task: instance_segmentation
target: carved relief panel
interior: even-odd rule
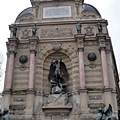
[[[52,29],[41,29],[40,36],[42,38],[51,38],[64,37],[72,37],[73,35],[73,28],[54,28]]]

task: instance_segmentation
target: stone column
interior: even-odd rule
[[[101,34],[97,35],[99,41],[99,45],[101,54],[101,63],[102,67],[101,65],[102,69],[103,77],[104,88],[109,88],[109,84],[108,71],[107,57],[106,54],[106,43],[105,45],[106,36],[104,34]]]
[[[104,90],[103,88],[104,96],[104,101],[105,105],[111,104],[113,108],[112,90],[110,87],[109,79],[108,72],[108,65],[107,61],[106,48],[106,40],[107,42],[106,35],[104,33],[100,33],[96,35],[98,36],[97,37],[99,44],[101,55],[101,63],[102,71],[103,79],[103,83],[104,87],[103,85]]]
[[[14,62],[15,58],[14,58],[16,51],[17,43],[19,43],[19,42],[18,38],[14,37],[15,38],[8,38],[8,42],[6,43],[7,47],[7,52],[8,50],[7,57],[7,62],[6,71],[5,80],[4,89],[3,94],[4,92],[3,103],[3,108],[8,108],[9,109],[10,100],[10,96],[12,88],[13,81],[14,69]]]
[[[33,90],[34,88],[34,79],[35,65],[35,57],[36,51],[34,50],[30,50],[30,62],[29,75],[29,79],[28,88],[29,90]]]
[[[88,113],[88,102],[87,95],[87,91],[85,87],[86,87],[85,82],[85,75],[84,60],[84,43],[85,35],[81,34],[77,34],[76,36],[75,34],[75,40],[76,38],[78,48],[79,56],[79,74],[80,78],[79,76],[80,86],[80,91],[79,89],[80,97],[80,109],[81,113]]]
[[[12,89],[13,74],[14,68],[14,58],[16,51],[17,44],[18,40],[17,38],[9,38],[8,40],[10,41],[5,44],[7,44],[8,54],[8,59],[7,68],[6,73],[7,71],[6,75],[5,88],[5,90],[7,90],[8,91]]]
[[[29,39],[30,47],[30,62],[29,75],[28,89],[29,90],[33,90],[34,88],[34,80],[35,66],[35,60],[36,56],[35,58],[36,54],[36,49],[37,45],[38,37],[32,37]]]
[[[83,50],[84,52],[83,42],[85,35],[80,35],[82,34],[78,35],[75,35],[75,36],[77,43],[79,55],[79,68],[80,82],[80,88],[83,89],[85,88],[85,76],[84,63],[84,59]]]
[[[79,48],[79,67],[80,81],[80,88],[84,89],[85,87],[85,75],[84,62],[83,49],[81,48]]]
[[[26,110],[25,117],[26,119],[30,119],[32,117],[34,110],[33,111],[34,107],[34,101],[35,97],[34,99],[35,95],[34,97],[35,91],[34,92],[35,83],[34,85],[35,80],[34,75],[35,77],[35,63],[36,59],[35,61],[36,57],[36,51],[38,39],[38,37],[34,36],[30,38],[29,37],[30,49],[30,61],[29,74],[28,89],[28,91],[26,97],[26,102],[27,100],[26,105]]]
[[[104,86],[105,88],[109,88],[109,84],[108,75],[108,71],[107,62],[106,55],[105,48],[100,48],[101,54],[101,60],[102,68],[103,78]]]

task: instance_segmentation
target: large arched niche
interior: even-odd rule
[[[66,80],[67,88],[67,92],[72,91],[72,64],[70,59],[69,56],[62,52],[55,52],[50,54],[49,54],[44,61],[43,66],[43,91],[45,94],[49,94],[50,92],[51,87],[51,83],[49,82],[48,77],[49,72],[52,59],[60,59],[61,56],[62,60],[65,64],[69,74],[69,77],[67,81]]]

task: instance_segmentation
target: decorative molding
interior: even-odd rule
[[[34,15],[30,13],[28,14],[26,14],[20,17],[17,21],[19,22],[23,22],[32,21],[34,19]]]
[[[55,29],[41,29],[41,38],[45,38],[58,37],[69,37],[73,36],[73,28],[55,28],[57,29],[53,28]]]
[[[28,39],[30,36],[30,30],[26,29],[24,29],[23,31],[22,29],[22,34],[21,39]]]

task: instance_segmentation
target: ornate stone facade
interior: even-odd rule
[[[12,37],[8,39],[7,46],[8,54],[6,70],[5,85],[3,93],[3,107],[10,109],[10,116],[12,120],[31,120],[62,120],[60,119],[68,120],[86,120],[90,119],[95,120],[97,115],[97,110],[99,107],[103,107],[111,103],[113,110],[113,116],[117,118],[117,110],[120,106],[119,105],[120,103],[118,82],[119,80],[114,56],[110,39],[107,28],[107,21],[101,18],[100,13],[93,7],[85,4],[83,0],[54,1],[52,0],[48,1],[46,0],[31,0],[32,6],[32,10],[29,8],[18,16],[15,23],[17,27],[17,33],[16,37]],[[50,69],[51,61],[56,60],[62,60],[65,65],[69,75],[68,79],[65,82],[67,87],[64,93],[55,94],[51,93],[51,84],[48,78],[49,73]],[[81,33],[77,34],[76,25],[79,21],[81,25]],[[36,35],[32,35],[32,27],[35,23],[37,30]],[[102,28],[102,32],[99,32],[97,25],[98,22],[101,22]],[[48,14],[52,16],[47,18],[43,16]],[[62,14],[58,14],[57,13],[58,9]],[[64,18],[64,14],[69,14]],[[46,9],[51,11],[43,11]],[[63,14],[62,11],[67,12]],[[9,26],[12,28],[13,24]],[[66,8],[63,6],[68,6]],[[91,9],[86,9],[89,7]]]

